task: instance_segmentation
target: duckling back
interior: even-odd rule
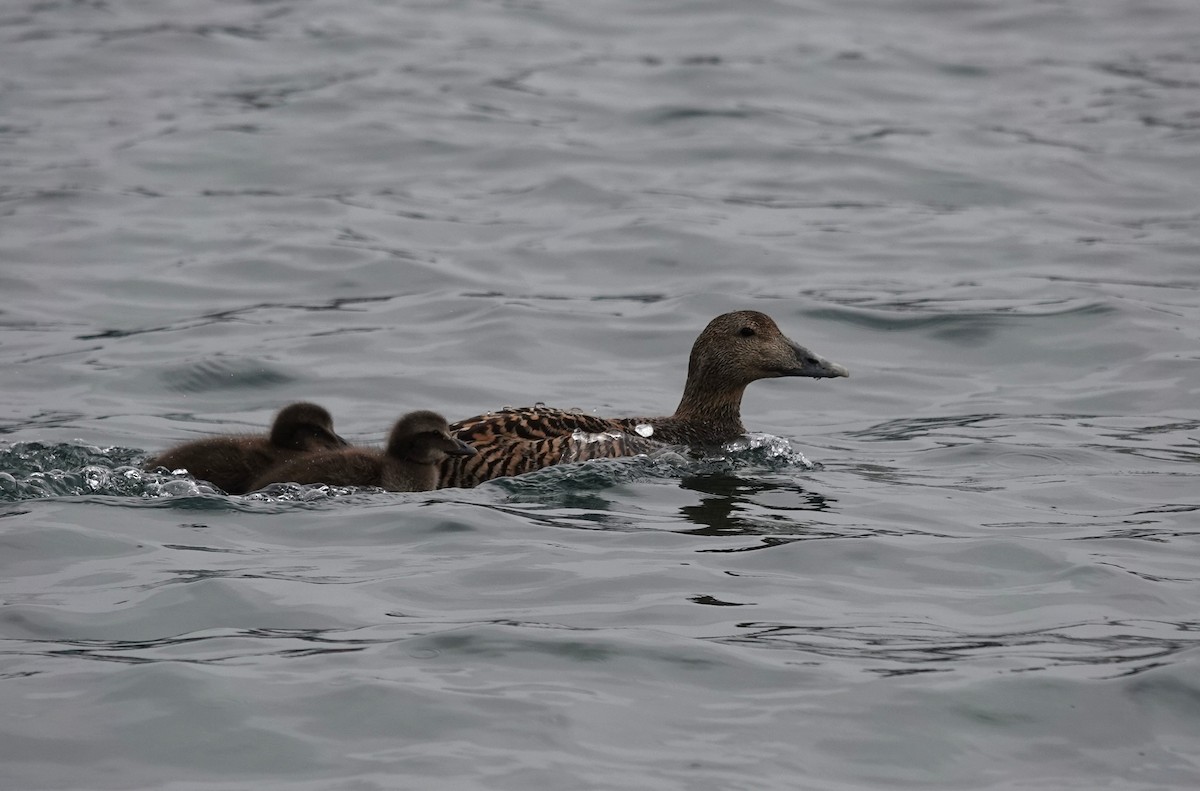
[[[383,481],[384,454],[377,450],[365,448],[348,448],[314,453],[283,460],[257,475],[249,486],[252,492],[274,483],[321,484],[336,486],[375,487],[384,488]]]
[[[225,435],[183,443],[147,461],[143,466],[148,470],[162,467],[170,470],[185,469],[195,478],[208,481],[229,494],[244,494],[249,491],[254,480],[266,470],[283,461],[319,451],[346,446],[346,442],[333,431],[331,415],[319,405],[299,401],[286,407],[277,414],[268,435]]]

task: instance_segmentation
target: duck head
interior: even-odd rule
[[[785,336],[770,317],[758,311],[738,311],[724,314],[713,319],[701,333],[694,344],[689,361],[689,381],[707,382],[713,389],[740,388],[758,379],[790,376],[820,378],[845,377],[850,375],[845,367],[822,358]]]
[[[386,451],[389,456],[423,464],[438,464],[449,455],[470,456],[476,453],[475,448],[453,436],[444,417],[434,411],[422,410],[406,414],[395,424],[389,437]]]
[[[297,402],[287,406],[278,413],[272,425],[269,437],[270,443],[278,447],[306,451],[344,447],[350,444],[334,432],[332,418],[329,412],[321,406],[306,402]]]

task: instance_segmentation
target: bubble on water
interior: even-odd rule
[[[161,493],[170,496],[192,496],[201,494],[200,489],[195,481],[188,479],[175,479],[165,482],[160,488]]]
[[[624,437],[624,433],[619,431],[608,431],[591,433],[576,428],[572,433],[572,440],[579,443],[586,444],[619,440]]]
[[[82,470],[84,485],[93,492],[99,491],[108,482],[109,474],[109,470],[93,465],[89,465]]]

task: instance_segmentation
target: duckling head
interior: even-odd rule
[[[424,464],[435,464],[452,455],[468,456],[476,454],[474,447],[451,435],[448,423],[443,416],[433,411],[422,410],[406,414],[398,420],[389,436],[386,452],[388,456]]]
[[[270,443],[275,446],[304,451],[344,447],[350,444],[334,432],[332,418],[329,412],[321,406],[307,402],[299,402],[288,405],[279,411],[272,425],[269,438]]]

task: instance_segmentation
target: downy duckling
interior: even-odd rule
[[[149,471],[161,467],[171,470],[184,469],[195,478],[210,482],[229,494],[245,494],[254,480],[276,464],[317,451],[346,447],[348,443],[334,432],[332,419],[328,411],[319,405],[305,402],[287,405],[276,414],[269,435],[225,435],[187,442],[170,449],[146,462],[142,467]]]
[[[340,486],[377,487],[391,491],[425,491],[439,488],[439,463],[451,456],[467,456],[475,454],[474,448],[451,435],[445,418],[433,411],[417,411],[406,414],[395,423],[384,451],[364,448],[351,448],[318,453],[286,461],[273,467],[254,481],[251,488],[260,489],[272,483],[290,482],[302,484],[319,483]]]

